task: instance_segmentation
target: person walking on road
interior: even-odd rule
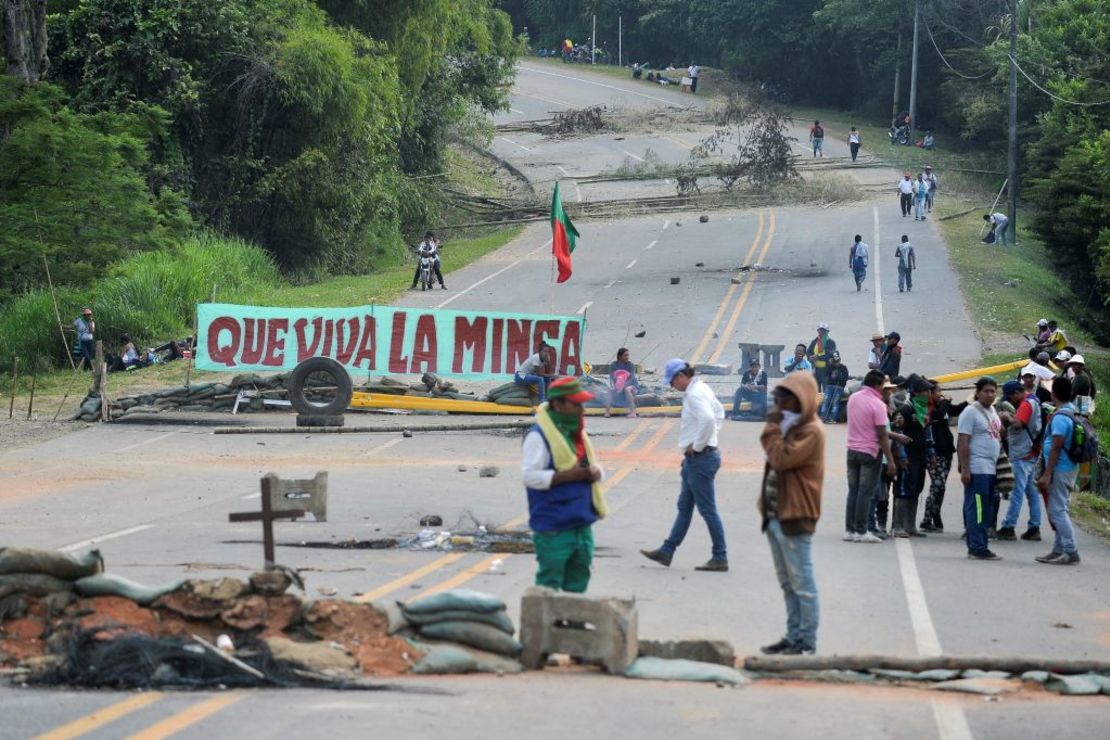
[[[1071,402],[1073,389],[1071,381],[1065,377],[1058,377],[1052,383],[1052,402],[1057,408],[1049,420],[1045,440],[1052,440],[1044,446],[1042,456],[1044,463],[1044,472],[1037,481],[1038,488],[1047,498],[1048,518],[1056,533],[1052,549],[1048,554],[1035,558],[1037,562],[1059,565],[1074,565],[1080,562],[1069,512],[1070,495],[1076,480],[1078,465],[1069,455],[1076,428],[1076,408]]]
[[[836,342],[829,336],[830,326],[826,323],[822,322],[818,327],[816,336],[809,344],[806,350],[806,356],[813,366],[815,379],[818,385],[819,391],[823,390],[825,382],[827,368],[832,356],[837,350]]]
[[[679,440],[683,456],[681,467],[681,487],[677,503],[677,515],[669,535],[660,548],[655,550],[641,550],[641,554],[653,561],[669,567],[676,551],[686,537],[696,507],[708,528],[712,544],[712,554],[709,561],[694,568],[701,571],[723,572],[728,570],[727,549],[724,528],[717,510],[715,495],[715,476],[722,462],[718,448],[718,433],[724,417],[724,410],[711,389],[695,375],[695,370],[682,358],[674,358],[667,362],[664,369],[663,382],[684,393]]]
[[[923,178],[927,186],[926,206],[928,213],[932,212],[935,196],[938,185],[938,181],[936,176],[932,169],[931,165],[925,165]]]
[[[854,238],[854,242],[850,249],[849,263],[849,267],[853,274],[857,291],[860,292],[866,279],[867,268],[869,261],[869,246],[862,242],[862,236],[857,234]]]
[[[993,408],[997,394],[997,383],[992,377],[982,377],[976,382],[974,400],[960,415],[958,422],[958,454],[961,477],[964,488],[964,503],[963,510],[969,559],[979,560],[999,560],[1002,558],[988,548],[987,528],[994,519],[998,459],[1001,451],[1001,421]]]
[[[604,477],[584,425],[584,403],[593,399],[593,394],[582,389],[579,379],[564,377],[553,381],[549,390],[549,400],[537,407],[534,426],[525,436],[522,446],[522,473],[529,503],[529,525],[532,530],[537,562],[536,585],[581,594],[588,586],[594,549],[592,524],[609,513],[597,483]]]
[[[891,332],[885,337],[886,344],[883,350],[882,360],[880,364],[879,371],[893,380],[895,378],[899,376],[902,352],[902,348],[900,344],[900,334],[897,332]]]
[[[912,273],[916,268],[916,259],[914,249],[907,235],[902,235],[901,242],[896,248],[895,256],[898,261],[898,284],[899,292],[907,291],[912,292],[913,282],[912,277]]]
[[[912,210],[914,187],[910,173],[906,172],[898,184],[900,204],[903,218],[909,216]]]
[[[840,352],[832,352],[826,373],[824,387],[824,396],[821,406],[819,416],[824,423],[833,424],[838,423],[840,404],[849,376],[848,368],[842,364]]]
[[[932,410],[930,416],[930,429],[933,445],[929,451],[926,464],[930,479],[930,489],[925,503],[923,519],[920,525],[921,531],[941,533],[944,529],[941,513],[953,456],[955,455],[956,449],[951,429],[951,419],[956,418],[968,404],[954,405],[948,397],[944,396],[938,383],[931,381]]]
[[[813,125],[810,130],[809,137],[812,144],[814,158],[823,157],[823,150],[824,130],[819,120],[815,120]]]
[[[895,467],[888,430],[888,408],[881,391],[885,381],[883,374],[875,370],[867,372],[861,387],[849,397],[847,408],[847,474],[848,488],[844,540],[850,542],[878,543],[883,540],[868,531],[868,520],[872,500],[878,487],[881,470],[881,453],[886,456],[888,476],[895,477]]]
[[[96,328],[91,308],[86,307],[82,311],[82,315],[75,319],[74,326],[78,345],[82,359],[81,367],[92,371],[95,361],[95,334]]]
[[[848,135],[847,140],[850,149],[852,162],[856,162],[858,153],[861,146],[861,135],[855,126],[852,126]]]
[[[1012,414],[1003,412],[1000,417],[1007,432],[1007,452],[1014,478],[1014,484],[1008,508],[1000,528],[996,531],[996,538],[1001,541],[1013,540],[1017,538],[1015,530],[1024,499],[1028,499],[1029,506],[1028,529],[1020,536],[1023,540],[1040,541],[1041,505],[1040,495],[1035,486],[1034,469],[1040,450],[1042,434],[1041,406],[1034,393],[1029,393],[1021,381],[1007,381],[1002,388],[1002,397],[1016,409]]]
[[[928,195],[928,187],[920,174],[919,175],[913,186],[914,190],[914,211],[915,221],[922,221],[926,220],[925,211],[927,195]]]
[[[758,507],[771,552],[777,578],[783,593],[787,613],[786,634],[777,642],[760,649],[764,654],[810,655],[815,651],[819,616],[819,603],[812,558],[812,538],[820,515],[824,468],[824,432],[816,417],[817,391],[815,381],[804,375],[796,374],[788,377],[773,390],[774,403],[761,436],[761,442],[766,460]]]

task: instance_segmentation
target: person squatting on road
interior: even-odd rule
[[[1071,492],[1075,484],[1078,466],[1068,453],[1076,430],[1076,410],[1071,400],[1073,394],[1072,381],[1065,377],[1058,377],[1052,383],[1052,402],[1057,408],[1049,420],[1045,439],[1052,441],[1043,448],[1044,473],[1037,480],[1038,489],[1046,496],[1048,517],[1055,531],[1055,537],[1052,549],[1048,554],[1034,558],[1038,562],[1057,565],[1077,565],[1080,560],[1068,507]]]
[[[522,473],[529,504],[529,525],[532,530],[537,562],[535,585],[572,592],[583,593],[588,586],[594,549],[591,523],[607,515],[608,511],[598,485],[604,474],[585,429],[583,404],[594,397],[574,378],[559,378],[551,384],[548,401],[537,408],[534,425],[525,436],[522,447]]]
[[[964,486],[964,518],[969,558],[979,560],[1001,560],[1000,556],[989,550],[987,528],[994,519],[998,459],[1001,451],[1001,421],[993,407],[997,393],[997,383],[992,377],[982,377],[976,382],[974,400],[960,415],[958,422],[958,456],[962,482]]]
[[[836,342],[829,336],[830,326],[826,323],[821,323],[817,329],[817,336],[811,341],[806,349],[806,355],[814,369],[814,377],[818,385],[819,392],[824,388],[827,369],[832,356],[837,350]]]
[[[880,333],[873,333],[871,337],[871,347],[868,353],[868,370],[878,370],[881,365],[885,342],[885,336]]]
[[[819,415],[824,423],[834,424],[838,422],[840,403],[844,393],[846,385],[849,379],[849,370],[842,364],[840,352],[833,352],[830,359],[825,378],[824,391],[824,396]]]
[[[1007,451],[1014,477],[1014,484],[1006,514],[995,538],[1001,541],[1013,540],[1017,538],[1015,530],[1024,500],[1028,499],[1029,507],[1028,528],[1021,538],[1025,540],[1039,541],[1042,512],[1040,495],[1035,486],[1034,473],[1037,458],[1040,452],[1043,429],[1041,405],[1034,392],[1028,391],[1022,381],[1007,381],[1002,388],[1002,398],[1015,408],[1013,413],[1005,412],[999,415],[1006,430]]]
[[[677,503],[677,515],[669,535],[660,548],[655,550],[641,550],[642,555],[669,568],[675,552],[687,535],[695,506],[707,525],[712,543],[712,559],[694,570],[723,572],[728,570],[727,550],[723,525],[717,510],[715,495],[715,476],[721,465],[721,459],[717,445],[718,433],[724,417],[724,410],[711,389],[695,375],[695,370],[684,359],[674,358],[667,362],[664,369],[663,383],[684,393],[679,440],[683,456],[681,467],[681,488]]]
[[[514,374],[514,382],[525,387],[536,385],[540,404],[547,399],[547,385],[554,373],[555,357],[554,347],[543,342],[538,352],[527,358],[518,368]]]
[[[811,654],[815,652],[819,617],[819,603],[812,558],[812,538],[820,515],[824,468],[824,432],[816,416],[817,390],[815,380],[803,374],[792,374],[773,390],[774,404],[760,437],[766,460],[758,507],[771,552],[775,570],[784,598],[787,616],[786,633],[778,642],[760,648],[764,654]]]
[[[901,242],[896,248],[895,256],[898,261],[898,284],[899,292],[908,291],[912,292],[913,282],[912,273],[916,268],[916,258],[914,249],[907,235],[902,235]]]
[[[869,261],[869,246],[862,242],[862,236],[857,234],[854,238],[854,242],[850,248],[849,267],[854,276],[857,292],[861,292],[862,286],[866,279],[867,268]]]
[[[861,387],[849,397],[847,408],[847,478],[848,486],[844,541],[874,543],[882,541],[868,531],[868,518],[873,498],[878,487],[881,464],[880,451],[886,456],[888,474],[894,478],[895,468],[887,427],[888,408],[881,391],[886,379],[882,373],[874,370],[868,372]]]

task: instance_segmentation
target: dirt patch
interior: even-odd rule
[[[30,446],[86,428],[88,423],[63,420],[64,416],[60,418],[58,422],[53,422],[48,419],[7,419],[5,414],[3,423],[0,423],[0,449],[10,450],[16,448]],[[20,416],[17,408],[16,415]]]
[[[230,609],[221,613],[220,617],[224,623],[235,629],[245,631],[259,630],[263,637],[277,636],[281,635],[298,621],[301,608],[300,600],[291,595],[272,597],[253,595],[237,601]]]
[[[419,660],[423,655],[402,638],[388,636],[386,619],[371,606],[336,600],[319,600],[311,603],[303,612],[304,628],[315,639],[332,641],[344,646],[358,662],[364,674],[375,676],[394,676],[407,673],[413,663]]]

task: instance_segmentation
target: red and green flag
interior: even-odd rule
[[[552,241],[552,251],[558,267],[557,283],[563,283],[571,277],[572,271],[571,255],[576,247],[576,239],[579,235],[572,222],[563,207],[560,194],[559,183],[555,183],[551,211]]]

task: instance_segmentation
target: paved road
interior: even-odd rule
[[[212,436],[209,427],[117,424],[0,454],[0,511],[5,544],[78,549],[96,541],[112,571],[150,584],[182,577],[246,576],[262,557],[257,526],[226,523],[227,512],[256,507],[258,476],[271,470],[292,478],[330,470],[329,522],[279,523],[278,561],[307,571],[309,596],[333,587],[343,596],[405,599],[460,584],[497,594],[514,606],[534,575],[531,556],[303,548],[299,544],[413,535],[423,514],[438,513],[451,528],[525,523],[516,437],[488,433],[351,436]],[[892,288],[893,235],[908,228],[887,201],[831,209],[780,208],[712,214],[709,224],[696,223],[696,214],[583,223],[573,280],[551,293],[547,233],[538,226],[498,253],[449,276],[451,291],[406,296],[409,304],[506,309],[588,313],[586,356],[597,363],[624,342],[639,361],[658,366],[671,354],[736,363],[737,341],[789,342],[808,339],[817,321],[830,321],[850,368],[861,368],[868,335],[877,328],[898,329],[907,339],[906,369],[934,372],[966,367],[979,353],[942,246],[928,221],[912,234],[922,259],[918,290],[906,295]],[[385,736],[552,737],[584,732],[650,737],[719,737],[749,727],[753,736],[946,738],[1087,737],[1107,734],[1105,703],[1027,696],[991,703],[912,690],[761,684],[739,690],[643,683],[570,672],[507,678],[404,681],[405,687],[442,687],[448,694],[296,692],[151,696],[149,705],[120,694],[0,690],[6,737],[26,737],[76,720],[95,737],[115,737],[154,728],[153,735],[270,737],[279,733],[353,735],[371,727]],[[844,495],[843,426],[829,427],[824,512],[814,548],[822,604],[821,653],[1036,655],[1110,659],[1110,597],[1104,576],[1110,559],[1107,547],[1081,534],[1082,566],[1070,569],[1041,567],[1031,560],[1047,548],[1032,543],[999,543],[1000,563],[969,563],[959,540],[959,494],[951,493],[943,516],[951,531],[924,539],[864,547],[839,541]],[[732,570],[726,574],[694,573],[693,566],[708,557],[708,536],[697,522],[669,571],[642,560],[636,550],[657,545],[669,526],[678,486],[675,420],[590,419],[605,466],[613,516],[596,527],[599,548],[591,593],[637,596],[642,636],[660,638],[721,637],[748,654],[781,634],[782,602],[754,509],[762,466],[757,425],[729,422],[723,432],[719,500],[729,541]],[[640,100],[624,87],[669,100],[678,94],[596,77],[605,88],[542,74],[526,63],[512,105],[530,118],[545,106]],[[847,245],[854,230],[866,234],[881,255],[864,294],[857,294],[845,269]],[[734,268],[747,261],[785,269],[733,285]],[[547,158],[548,143],[537,139],[518,160]],[[89,713],[114,708],[121,718],[99,726]],[[476,465],[499,464],[500,477],[480,480]],[[582,145],[611,153],[625,142],[595,140]]]

